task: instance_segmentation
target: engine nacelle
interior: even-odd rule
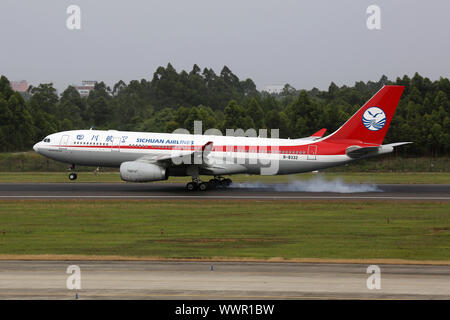
[[[164,180],[168,179],[168,171],[164,168],[158,165],[154,164],[147,163],[135,161],[128,162],[123,162],[120,167],[120,175],[122,180],[132,182],[148,182],[153,181]]]

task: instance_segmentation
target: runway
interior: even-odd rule
[[[450,266],[392,265],[380,265],[380,289],[367,287],[367,280],[371,274],[367,273],[368,265],[356,264],[279,263],[221,262],[166,262],[144,261],[0,261],[0,299],[74,299],[77,291],[79,299],[317,299],[321,298],[336,299],[450,299]],[[69,290],[66,285],[67,279],[70,275],[66,272],[69,265],[77,265],[80,269],[80,290]]]
[[[450,201],[450,185],[427,185],[385,184],[373,185],[369,188],[359,188],[364,185],[352,184],[347,184],[343,192],[311,192],[284,184],[235,184],[232,188],[190,192],[185,190],[185,185],[177,183],[145,183],[141,184],[125,183],[71,183],[0,183],[0,199],[86,199],[166,199],[195,200],[202,199],[243,200],[367,200],[394,200],[445,201]]]

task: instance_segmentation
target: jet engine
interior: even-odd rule
[[[122,180],[132,182],[146,182],[162,180],[168,180],[168,170],[165,168],[158,165],[149,163],[134,161],[130,161],[128,162],[123,162],[120,167],[120,175]]]

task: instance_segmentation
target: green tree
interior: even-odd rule
[[[0,93],[6,101],[7,101],[14,92],[12,89],[11,89],[9,80],[4,76],[1,76],[0,79]]]
[[[108,99],[104,97],[97,97],[90,100],[89,105],[90,109],[91,117],[93,124],[96,128],[107,128],[109,123],[113,117],[113,113],[108,103]]]
[[[0,151],[4,152],[7,151],[12,151],[15,147],[13,143],[14,128],[13,123],[13,114],[9,108],[8,103],[1,95],[0,98]]]
[[[79,93],[73,86],[69,86],[62,94],[58,104],[58,111],[57,113],[58,119],[65,120],[65,119],[69,120],[72,125],[69,129],[80,129],[86,127],[89,120],[87,109],[86,100],[81,98]],[[64,126],[67,128],[68,123],[66,122]]]
[[[49,134],[54,133],[58,131],[57,120],[54,116],[42,111],[38,111],[35,115],[34,119],[35,137],[35,141],[39,141],[46,137]]]
[[[254,128],[254,124],[252,118],[246,114],[245,110],[233,99],[224,110],[225,118],[223,125],[223,130],[230,129],[236,129],[238,128],[246,130],[250,128]]]
[[[312,116],[315,107],[309,98],[308,94],[305,90],[301,90],[297,98],[286,109],[286,114],[289,119],[289,132],[292,137],[298,137],[308,135],[311,131],[315,129],[313,123],[310,121],[314,119]]]
[[[247,115],[252,118],[256,130],[263,128],[264,128],[264,115],[263,111],[256,98],[253,98],[250,102],[247,108]]]
[[[278,129],[279,131],[279,137],[282,138],[287,138],[289,137],[288,126],[289,120],[285,113],[284,112],[280,112],[276,110],[272,110],[267,113],[266,118],[266,126],[269,130]]]
[[[30,147],[33,143],[33,139],[35,134],[33,124],[33,120],[31,115],[26,104],[22,97],[19,93],[15,92],[15,93],[11,95],[8,101],[8,107],[12,114],[12,125],[14,134],[11,137],[11,143],[15,146],[17,150],[24,150]]]
[[[29,102],[32,111],[35,112],[43,111],[50,114],[57,114],[58,96],[54,87],[52,83],[48,83],[46,84],[41,84],[37,87],[30,87],[29,91],[32,95]]]

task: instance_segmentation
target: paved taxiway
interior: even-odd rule
[[[421,200],[450,201],[450,185],[407,185],[397,184],[375,185],[370,187],[369,192],[356,192],[351,190],[358,190],[358,184],[346,185],[352,187],[349,191],[344,193],[332,192],[307,192],[294,189],[287,191],[283,184],[237,184],[233,187],[226,189],[217,189],[204,192],[189,192],[185,190],[185,185],[176,183],[145,183],[141,184],[125,183],[71,183],[0,183],[0,199],[136,199],[212,199],[235,200],[256,199],[279,200],[315,200],[334,200],[338,199],[345,200],[359,199],[370,200]]]
[[[138,261],[0,261],[0,299],[75,299],[75,291],[67,290],[66,281],[69,276],[66,272],[68,265],[78,265],[81,271],[81,289],[77,291],[80,299],[299,299],[304,298],[359,299],[450,299],[450,266],[408,265],[379,265],[381,272],[381,289],[368,290],[366,282],[370,274],[366,274],[368,265],[356,264],[274,263],[235,262],[182,262]]]

